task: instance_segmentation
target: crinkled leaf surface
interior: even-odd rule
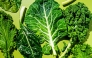
[[[78,44],[73,47],[71,52],[73,56],[73,58],[92,58],[92,47],[89,46],[91,45],[85,44]]]
[[[5,57],[6,58],[12,58],[12,54],[11,54],[13,50],[15,43],[14,42],[14,38],[16,34],[16,29],[14,25],[13,26],[13,21],[11,16],[2,11],[0,11],[0,48]]]
[[[0,0],[0,7],[5,10],[8,11],[15,13],[16,12],[19,10],[21,3],[22,0]]]
[[[92,18],[92,14],[89,10],[88,8],[84,3],[78,2],[77,4],[71,5],[65,9],[63,14],[65,18],[67,26],[68,32],[68,36],[72,38],[74,42],[75,40],[76,42],[76,40],[80,42],[83,42],[84,41],[87,34],[88,28],[89,30],[89,25],[90,21]]]
[[[16,43],[17,43],[17,47],[20,52],[24,57],[25,58],[42,58],[42,54],[41,50],[42,50],[38,40],[37,38],[38,37],[34,35],[34,33],[24,26],[22,24],[21,28],[18,33],[18,37]]]
[[[53,45],[57,44],[54,42],[56,42],[61,38],[66,35],[66,30],[65,32],[66,28],[65,20],[60,18],[62,18],[62,11],[59,7],[59,4],[53,0],[37,0],[31,5],[30,6],[26,14],[25,19],[25,23],[28,28],[33,31],[36,35],[40,37],[40,40],[47,42],[48,45],[49,43],[49,47],[50,46],[52,50],[54,55],[56,54],[55,49],[54,50],[55,46]]]

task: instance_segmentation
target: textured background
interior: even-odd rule
[[[19,13],[20,15],[20,10],[16,13],[12,13],[5,11],[5,12],[9,14],[13,17],[15,26],[18,28],[19,28],[19,17],[20,19],[19,15],[20,17]],[[89,9],[92,13],[92,0],[77,0],[73,3],[72,4],[78,3],[76,2],[81,2],[85,3],[85,4]],[[92,46],[92,38],[91,40],[92,36],[92,20],[91,20],[89,32],[88,31],[89,35],[87,35],[88,40],[87,40],[86,44],[87,43]],[[30,5],[36,0],[22,0],[22,3],[20,9],[22,6],[26,6],[28,9],[29,5]],[[19,52],[18,50],[15,50],[13,54],[14,54],[14,58],[23,58],[23,57]],[[62,2],[66,0],[55,0],[60,4],[60,8],[64,9],[67,8],[62,6]],[[47,56],[48,55],[43,55],[43,58],[48,58],[46,57],[51,58],[56,58],[51,55]],[[59,44],[58,42],[58,45],[61,49],[63,45],[62,42],[62,40]],[[2,53],[1,52],[0,50],[0,58],[4,58]],[[65,40],[63,40],[66,42],[69,42]],[[1,7],[0,10],[2,10]],[[70,58],[71,58],[71,57],[70,56]]]

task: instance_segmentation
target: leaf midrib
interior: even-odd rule
[[[49,41],[49,45],[50,45],[52,49],[53,55],[56,55],[56,50],[55,52],[54,45],[53,38],[51,32],[50,25],[48,20],[48,16],[46,16],[46,10],[44,4],[43,5],[43,9],[44,17],[46,21],[46,26],[48,31],[47,35],[48,33]],[[52,10],[50,10],[49,16],[50,14]]]

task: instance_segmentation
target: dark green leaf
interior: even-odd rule
[[[89,28],[89,24],[91,19],[92,19],[91,16],[92,16],[90,11],[88,9],[84,3],[78,2],[77,4],[71,5],[65,9],[64,13],[64,17],[65,17],[68,30],[68,36],[74,40],[75,40],[74,43],[77,39],[78,42],[80,42],[84,41],[87,34],[87,32]]]
[[[18,37],[16,43],[17,43],[17,47],[20,52],[24,57],[25,58],[42,58],[42,54],[41,49],[42,51],[40,44],[38,40],[38,37],[34,35],[34,33],[24,26],[22,24],[21,28],[18,33]]]
[[[44,39],[45,42],[49,44],[49,46],[51,46],[52,51],[55,56],[56,54],[56,52],[54,47],[56,46],[54,46],[58,40],[66,35],[66,26],[65,21],[66,20],[62,19],[62,10],[59,8],[59,4],[53,0],[37,0],[31,5],[30,6],[26,14],[25,19],[26,20],[24,20],[27,27],[31,30],[38,36],[39,36],[41,41],[42,40]]]

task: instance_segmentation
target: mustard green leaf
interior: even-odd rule
[[[0,48],[5,58],[13,58],[12,53],[15,47],[14,39],[15,39],[16,34],[17,30],[14,25],[13,22],[12,17],[4,12],[2,11],[0,11]]]

